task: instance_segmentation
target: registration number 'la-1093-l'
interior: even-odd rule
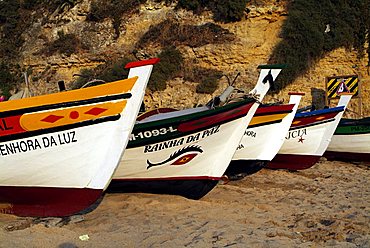
[[[161,135],[164,135],[168,133],[176,132],[178,130],[176,129],[171,126],[167,128],[154,129],[141,132],[136,133],[132,133],[130,137],[130,141],[135,141],[136,139],[140,139],[149,138]]]

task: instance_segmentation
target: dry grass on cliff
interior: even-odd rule
[[[157,44],[163,47],[174,46],[178,47],[179,46],[200,47],[209,44],[217,44],[230,42],[235,39],[235,35],[223,28],[216,24],[212,23],[207,23],[203,25],[196,26],[192,25],[181,24],[178,22],[171,20],[165,20],[157,25],[151,26],[149,30],[145,33],[137,43],[137,48],[142,48],[152,44]]]

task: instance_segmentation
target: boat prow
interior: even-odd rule
[[[148,113],[136,123],[127,149],[115,174],[109,189],[113,192],[139,192],[173,194],[180,195],[193,199],[198,199],[202,197],[215,187],[224,174],[247,126],[254,114],[259,104],[258,100],[262,99],[270,86],[269,82],[270,78],[274,80],[280,70],[279,68],[265,68],[260,71],[260,77],[253,92],[253,96],[237,102],[230,103],[217,107],[211,107],[207,106],[163,113]]]
[[[360,162],[362,161],[366,162],[370,162],[370,117],[359,119],[342,119],[339,124],[324,155],[326,157],[331,160],[356,161]]]
[[[260,169],[264,168],[267,163],[273,159],[283,144],[287,133],[290,127],[299,105],[303,93],[289,93],[290,97],[289,104],[261,105],[257,110],[253,118],[245,132],[241,141],[225,174],[230,178],[239,179],[256,172]]]
[[[92,87],[0,103],[0,212],[22,216],[66,216],[74,214],[87,208],[97,201],[107,187],[118,164],[120,158],[126,146],[144,95],[145,90],[153,65],[159,60],[149,60],[128,64],[130,71],[128,79]]]
[[[342,94],[338,103],[337,107],[296,114],[291,127],[286,137],[283,145],[272,161],[267,164],[267,168],[277,169],[301,170],[310,168],[316,163],[317,163],[327,148],[346,107],[352,96],[352,94]]]

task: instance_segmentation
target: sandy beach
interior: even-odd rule
[[[93,211],[87,213],[66,218],[27,218],[10,215],[0,214],[0,247],[57,247],[61,248],[78,247],[370,247],[370,179],[369,164],[361,163],[348,163],[322,160],[312,168],[297,172],[264,169],[239,181],[232,181],[226,184],[220,184],[205,197],[197,201],[178,196],[145,194],[106,194]]]

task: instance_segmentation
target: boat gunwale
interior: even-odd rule
[[[332,118],[328,119],[320,121],[310,123],[298,126],[298,125],[296,126],[291,127],[293,126],[291,126],[289,130],[290,131],[298,129],[310,127],[319,125],[324,124],[335,121],[335,118]]]
[[[347,126],[338,126],[336,130],[335,131],[334,135],[359,135],[370,134],[370,126],[366,125],[349,125]],[[356,130],[353,130],[354,129]]]
[[[294,119],[299,118],[303,118],[310,117],[318,115],[326,114],[336,112],[341,112],[345,110],[345,107],[343,106],[338,106],[340,107],[336,107],[325,109],[312,111],[308,112],[304,112],[296,113]]]
[[[270,115],[277,114],[290,113],[292,112],[295,105],[296,104],[290,104],[272,105],[263,105],[261,104],[256,111],[253,117],[260,116]]]
[[[148,131],[151,129],[167,128],[172,126],[176,126],[176,132],[171,133],[167,133],[163,135],[148,137],[141,140],[130,140],[126,148],[135,148],[162,142],[183,137],[192,134],[230,122],[243,117],[247,115],[254,102],[250,101],[243,104],[234,105],[233,104],[234,108],[222,108],[207,110],[178,117],[170,118],[167,119],[149,122],[147,123],[135,124],[132,134],[133,136],[136,133]],[[245,105],[248,109],[247,113],[243,114],[240,114],[236,117],[231,118],[224,120],[218,121],[214,123],[187,131],[181,131],[177,130],[178,126],[182,124],[192,122],[197,120],[201,118],[205,118],[225,113],[225,112],[232,111],[237,108],[243,107]],[[184,116],[194,116],[186,120],[183,119]]]
[[[66,103],[76,101],[81,101],[99,97],[110,96],[120,94],[130,94],[131,91],[138,79],[136,75],[135,77],[120,80],[90,87],[85,88],[59,92],[43,95],[20,99],[17,99],[9,101],[0,102],[0,108],[4,110],[0,113],[19,110],[50,105]]]
[[[364,118],[358,119],[342,118],[339,123],[338,126],[338,127],[353,126],[359,126],[357,125],[364,126],[370,126],[370,117],[366,117]]]
[[[71,101],[52,104],[46,105],[37,106],[19,109],[4,111],[5,112],[0,112],[0,118],[4,118],[12,116],[38,112],[63,108],[73,107],[85,105],[92,104],[107,102],[117,100],[123,100],[128,99],[132,97],[132,93],[125,93],[121,94],[117,94],[105,96],[101,96],[82,100],[76,101]]]
[[[224,106],[219,107],[212,109],[208,109],[193,113],[191,113],[179,116],[176,116],[164,119],[156,120],[145,122],[139,122],[135,123],[135,125],[133,129],[133,131],[142,131],[142,130],[154,127],[161,126],[167,126],[168,124],[172,125],[175,123],[186,122],[193,121],[200,118],[208,117],[228,111],[251,103],[253,103],[257,100],[251,99],[247,99],[247,100],[235,103],[228,104]],[[175,113],[178,111],[174,111],[170,113]]]

